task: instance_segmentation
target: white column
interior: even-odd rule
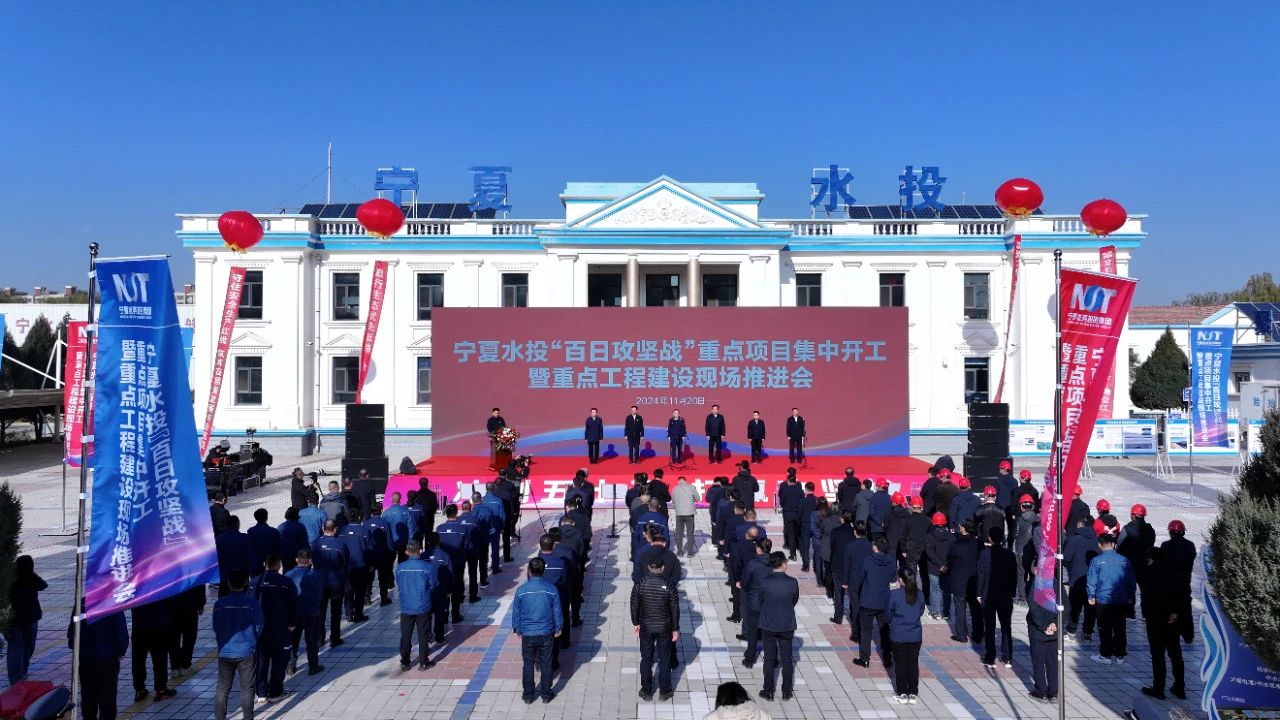
[[[861,274],[862,261],[846,260],[842,262],[843,306],[857,306],[859,294],[858,280]],[[835,296],[833,292],[833,301]]]
[[[463,259],[465,281],[471,284],[470,292],[465,296],[469,299],[463,303],[462,307],[481,307],[481,293],[480,270],[483,260],[477,259]]]
[[[962,399],[963,379],[963,358],[945,348],[954,338],[955,332],[948,327],[945,332],[946,316],[939,317],[939,311],[954,310],[954,302],[948,302],[944,294],[950,287],[945,281],[947,260],[928,260],[925,276],[927,286],[922,294],[917,288],[916,297],[924,296],[927,300],[924,313],[914,309],[910,313],[925,320],[922,336],[930,338],[930,347],[937,347],[943,350],[923,359],[924,372],[932,378],[931,382],[912,383],[912,388],[921,390],[923,395],[927,392],[929,396],[920,398],[916,405],[924,414],[925,428],[941,427],[953,407],[960,404],[960,399],[953,399],[947,396],[954,391],[957,397]],[[908,308],[919,308],[919,304],[911,302],[914,287],[908,272],[906,294]],[[957,377],[961,378],[959,389],[953,379]],[[952,312],[951,317],[959,317],[959,312]]]
[[[627,261],[625,273],[625,290],[626,296],[625,307],[638,307],[642,304],[640,296],[640,272],[638,259],[636,255],[629,255]]]
[[[687,295],[689,307],[697,307],[702,305],[702,286],[700,264],[699,257],[695,254],[689,257],[687,273],[688,281]]]
[[[558,283],[560,287],[558,306],[563,307],[574,307],[578,305],[575,295],[576,279],[575,267],[577,258],[577,254],[559,255],[559,274]]]

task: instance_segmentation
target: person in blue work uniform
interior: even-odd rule
[[[421,547],[417,541],[411,541],[406,547],[407,559],[396,568],[396,582],[399,589],[398,596],[400,611],[400,665],[402,672],[410,669],[411,642],[416,630],[419,649],[417,664],[422,671],[435,666],[429,655],[432,609],[431,603],[435,580],[435,571],[429,564],[420,559]]]
[[[555,586],[560,607],[561,621],[556,624],[562,629],[570,583],[569,567],[563,557],[554,553],[555,543],[551,535],[543,534],[539,540],[540,553],[536,556],[544,561],[544,579]],[[553,642],[551,671],[558,671],[560,667],[559,659],[561,646],[561,642]]]
[[[546,563],[543,557],[535,557],[528,562],[528,580],[516,590],[512,605],[512,631],[521,638],[522,656],[522,700],[529,705],[540,696],[544,703],[550,703],[556,696],[551,689],[552,659],[556,639],[563,630],[561,617],[559,592],[553,583],[545,577]],[[539,683],[535,686],[535,667],[539,676]]]
[[[129,635],[124,613],[116,612],[100,617],[93,621],[83,621],[80,632],[80,703],[81,715],[84,720],[115,720],[117,716],[118,679],[122,662],[129,647]],[[76,624],[74,620],[68,624],[67,636],[68,648],[72,647]]]
[[[440,547],[440,540],[438,532],[432,531],[425,536],[423,545],[424,561],[430,565],[435,574],[431,600],[434,638],[437,643],[443,643],[445,639],[445,625],[450,617],[450,609],[457,611],[458,607],[453,605],[453,590],[456,580],[448,553]]]
[[[891,587],[886,612],[888,620],[895,678],[895,701],[901,704],[916,704],[919,691],[919,654],[923,637],[921,619],[926,607],[924,595],[918,584],[914,566],[905,565],[899,568],[896,581]]]
[[[392,568],[395,560],[395,549],[391,538],[390,527],[383,517],[381,506],[375,503],[370,510],[364,524],[370,537],[369,562],[369,576],[370,582],[367,593],[372,591],[372,578],[377,575],[380,606],[390,605],[389,591],[395,584]]]
[[[683,463],[684,444],[687,433],[686,424],[684,418],[680,416],[680,411],[676,408],[668,422],[667,436],[669,441],[671,465],[677,465]]]
[[[479,588],[489,587],[488,574],[489,523],[487,511],[478,514],[471,500],[464,500],[461,504],[458,520],[468,531],[468,543],[467,564],[470,592],[469,603],[479,602]]]
[[[405,550],[410,539],[414,539],[414,532],[413,521],[408,509],[401,502],[401,494],[397,492],[392,494],[389,506],[382,513],[382,519],[387,525],[390,542],[399,562],[406,560]]]
[[[372,545],[368,528],[362,524],[359,510],[353,509],[348,512],[348,524],[342,528],[339,537],[348,550],[348,568],[346,589],[346,609],[348,621],[352,623],[364,622],[368,619],[365,613],[366,592],[370,586],[369,557]]]
[[[322,535],[324,522],[327,518],[325,512],[318,507],[318,498],[312,494],[308,499],[306,508],[299,511],[298,519],[307,530],[308,540],[308,545],[312,544]]]
[[[305,638],[308,666],[308,675],[315,675],[325,670],[319,663],[319,648],[323,635],[323,623],[322,606],[324,589],[322,577],[312,566],[311,552],[305,548],[297,552],[295,558],[295,567],[286,573],[286,578],[292,582],[296,589],[296,607],[297,623],[294,627],[291,638],[291,646],[290,673],[296,673],[298,656],[301,649],[301,643]]]
[[[503,532],[507,521],[505,504],[502,498],[496,491],[496,483],[491,481],[485,485],[486,492],[479,502],[487,508],[491,516],[491,526],[489,538],[490,556],[490,574],[497,574],[501,572],[501,544]]]
[[[435,531],[439,537],[439,548],[447,553],[453,581],[451,590],[452,614],[452,623],[459,623],[463,618],[460,608],[466,590],[464,574],[469,552],[469,531],[458,519],[458,508],[456,504],[450,504],[445,509],[445,521],[438,526]]]
[[[278,699],[284,695],[284,681],[291,654],[293,628],[298,626],[297,613],[297,587],[287,578],[281,574],[282,562],[279,555],[268,555],[264,563],[264,573],[254,580],[252,587],[252,595],[260,604],[264,624],[257,643],[256,697],[271,701]]]
[[[285,511],[285,520],[277,528],[280,538],[280,556],[282,560],[282,568],[286,573],[294,567],[298,550],[308,549],[312,541],[309,537],[308,529],[300,520],[300,514],[297,508],[291,507]]]
[[[337,524],[331,520],[326,520],[321,537],[311,547],[311,557],[322,582],[322,614],[327,607],[330,622],[329,635],[330,648],[340,647],[344,642],[341,638],[341,618],[348,580],[349,552],[347,546],[337,535]]]
[[[220,581],[219,588],[219,597],[223,597],[231,592],[227,579],[234,570],[241,570],[247,575],[251,574],[253,568],[257,563],[249,538],[240,531],[240,518],[232,514],[227,521],[227,530],[215,538],[216,551],[218,560]]]
[[[233,570],[226,579],[230,592],[215,603],[212,622],[218,647],[218,668],[214,707],[214,720],[226,720],[232,681],[238,673],[240,682],[240,699],[243,718],[249,720],[254,718],[256,657],[258,639],[264,628],[264,616],[258,601],[246,592],[248,577],[242,570]]]
[[[268,524],[269,513],[265,508],[258,508],[254,513],[255,524],[246,532],[256,560],[258,564],[251,570],[251,577],[255,577],[264,573],[264,560],[271,555],[279,555],[281,539],[277,529]]]
[[[893,505],[889,489],[889,483],[885,478],[875,480],[877,490],[869,499],[867,523],[870,537],[874,539],[885,535],[886,530],[885,526]]]

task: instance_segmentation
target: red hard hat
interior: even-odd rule
[[[1104,498],[1097,501],[1096,507],[1099,512],[1104,513],[1110,512],[1111,508],[1109,501]]]
[[[889,485],[888,479],[883,478],[878,478],[876,482],[877,487],[884,488],[888,489]]]
[[[905,499],[904,495],[900,492],[894,492],[891,497],[891,501],[893,505],[901,505],[905,503]]]
[[[938,473],[940,477],[946,478],[950,478],[952,475],[952,471],[949,469],[944,467]]]
[[[987,496],[996,496],[998,493],[997,489],[993,486],[989,485],[984,488],[983,494]]]
[[[935,512],[931,519],[933,526],[945,526],[947,522],[947,518],[943,513],[939,512]]]
[[[1144,505],[1139,503],[1132,506],[1131,511],[1131,516],[1144,517],[1147,515],[1147,511]]]
[[[1182,521],[1175,519],[1170,522],[1168,526],[1168,530],[1170,533],[1185,534],[1186,528]]]
[[[1012,466],[1011,462],[1008,460],[1002,460],[999,464],[999,469],[1004,470],[1010,470]]]
[[[1102,520],[1099,519],[1094,521],[1093,530],[1096,535],[1109,534],[1109,529]]]
[[[966,477],[961,477],[958,482],[958,487],[961,489],[968,489],[972,486],[970,482]]]
[[[916,508],[923,508],[923,500],[918,496],[911,496],[910,503],[911,507]]]
[[[1019,504],[1034,504],[1034,500],[1030,494],[1023,494],[1019,500]]]
[[[1029,480],[1032,478],[1032,474],[1030,470],[1024,469],[1019,472],[1019,477],[1024,480]]]
[[[1083,493],[1082,487],[1078,486],[1074,489],[1074,493],[1073,493],[1075,497],[1080,497]]]

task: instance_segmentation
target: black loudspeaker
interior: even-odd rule
[[[968,433],[968,440],[971,445],[994,445],[1007,447],[1009,440],[1007,424],[1005,428],[977,429],[970,429]],[[994,454],[1008,454],[1006,451]]]
[[[974,431],[989,431],[994,430],[1007,432],[1009,424],[1008,417],[1004,418],[991,416],[968,416],[968,428],[971,434]]]
[[[981,443],[969,442],[967,447],[966,456],[983,457],[995,457],[1004,458],[1008,456],[1008,444],[999,443]]]
[[[968,405],[968,413],[970,417],[994,417],[1008,419],[1009,417],[1008,403],[989,403],[975,402]]]
[[[347,404],[346,408],[345,457],[350,458],[382,458],[382,466],[386,468],[385,437],[385,407],[380,404]],[[385,468],[381,476],[386,477]]]
[[[998,476],[999,463],[1009,458],[1002,456],[979,456],[965,455],[964,460],[964,476],[971,482],[975,492],[980,492],[983,487]]]
[[[979,492],[997,477],[1000,462],[1009,458],[1009,411],[1007,403],[969,403],[968,408],[968,446],[964,461],[964,474],[971,482],[975,492]]]
[[[380,482],[384,489],[388,475],[389,464],[387,456],[375,457],[353,457],[349,456],[343,458],[341,462],[341,471],[343,477],[354,479],[358,477],[359,471],[363,469],[367,470],[371,478]]]

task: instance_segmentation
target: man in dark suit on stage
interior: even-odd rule
[[[599,462],[599,446],[604,434],[604,427],[602,419],[598,416],[598,412],[597,408],[591,408],[589,416],[585,422],[585,432],[584,436],[588,447],[588,461],[593,464]]]
[[[802,462],[804,458],[804,440],[806,436],[805,420],[800,414],[798,408],[792,408],[791,416],[787,418],[786,433],[788,438],[789,462]]]
[[[687,434],[686,426],[684,418],[680,416],[680,411],[675,409],[668,423],[668,427],[667,436],[669,440],[670,450],[670,458],[673,465],[678,464],[683,462],[684,439]]]
[[[491,416],[487,420],[486,427],[490,440],[491,457],[490,460],[490,467],[496,470],[496,461],[497,443],[495,435],[500,428],[506,427],[505,419],[501,416],[499,408],[494,407],[491,412]]]
[[[751,452],[751,463],[762,463],[762,446],[766,436],[766,431],[765,422],[761,419],[759,410],[752,412],[752,418],[748,423],[747,432],[747,436],[750,442]]]
[[[722,461],[722,439],[725,434],[725,421],[718,405],[713,403],[711,410],[705,421],[705,432],[708,442],[708,461],[718,463]]]
[[[634,405],[630,407],[630,413],[625,420],[624,432],[627,442],[629,463],[638,463],[640,459],[640,443],[644,435],[644,423],[643,418],[638,412],[638,407]]]

